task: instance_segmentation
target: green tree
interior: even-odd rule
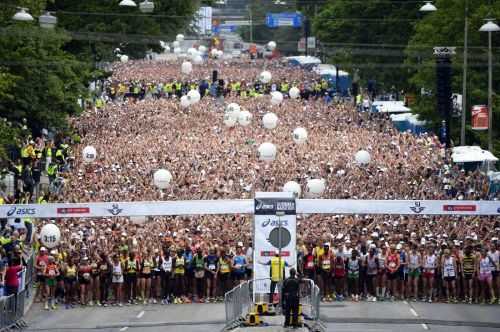
[[[464,23],[465,2],[456,0],[440,0],[435,3],[439,10],[419,21],[415,28],[415,33],[410,40],[406,50],[407,54],[406,63],[416,69],[410,80],[412,90],[419,93],[422,88],[432,93],[422,96],[418,96],[414,111],[419,114],[421,118],[430,122],[433,128],[438,128],[442,117],[436,112],[436,77],[435,58],[433,54],[433,46],[457,46],[456,53],[452,58],[453,70],[452,91],[461,94],[462,90]],[[487,33],[478,31],[485,17],[500,17],[500,3],[496,2],[492,7],[480,0],[469,0],[469,49],[468,56],[469,62],[468,69],[467,110],[465,110],[467,117],[466,136],[467,144],[478,144],[487,149],[487,137],[486,132],[471,131],[470,120],[470,110],[472,105],[487,104],[487,82],[488,78],[487,55]],[[494,153],[500,156],[500,99],[495,98],[493,119]],[[500,67],[498,63],[498,57],[500,46],[500,37],[498,33],[493,35],[494,56],[498,55],[496,61],[494,61],[493,86],[497,93],[500,85]],[[460,130],[460,119],[456,118],[451,122],[451,134],[455,144],[459,144]]]
[[[328,56],[330,60],[341,68],[351,72],[358,67],[361,80],[376,80],[379,88],[383,90],[387,90],[394,86],[400,89],[407,87],[408,70],[402,65],[405,57],[404,48],[413,33],[414,23],[418,20],[421,3],[415,2],[391,2],[386,0],[352,1],[340,0],[328,2],[314,18],[313,25],[314,34],[320,41],[323,48],[322,52]]]
[[[146,51],[151,49],[159,51],[159,40],[173,40],[178,31],[184,31],[192,20],[201,2],[190,0],[154,0],[155,8],[154,13],[144,14],[137,8],[119,7],[117,1],[87,0],[56,0],[48,7],[57,11],[59,26],[68,31],[72,39],[64,48],[83,59],[112,60],[114,56],[113,51],[116,47],[132,58],[143,58]]]
[[[58,30],[46,30],[29,23],[21,23],[3,28],[0,38],[0,64],[4,65],[7,71],[3,74],[10,78],[6,93],[0,93],[0,116],[14,122],[19,122],[25,117],[32,130],[37,132],[44,128],[65,126],[67,116],[77,114],[80,110],[77,101],[79,96],[85,94],[85,84],[89,77],[89,68],[87,64],[76,60],[74,56],[67,53],[61,48],[70,39],[65,33]]]

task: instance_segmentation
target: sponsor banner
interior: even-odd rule
[[[335,214],[379,214],[402,215],[500,215],[500,201],[469,201],[447,200],[350,200],[352,199],[342,200],[306,199],[299,199],[297,202],[297,213],[312,214],[312,213]],[[445,210],[444,206],[476,206],[475,211],[470,208],[461,208]]]
[[[488,128],[488,107],[485,105],[476,105],[472,107],[472,129],[475,130],[487,130]]]
[[[265,279],[270,277],[270,266],[268,264],[276,251],[281,249],[281,256],[290,267],[286,267],[285,278],[288,274],[289,268],[295,266],[296,262],[296,208],[295,199],[286,197],[284,198],[275,197],[271,198],[259,198],[255,198],[254,235],[254,279]],[[270,291],[270,279],[261,282],[255,283],[254,294],[268,294]],[[282,215],[277,215],[278,212],[282,212]]]
[[[88,207],[69,207],[65,208],[57,208],[57,213],[60,214],[64,215],[69,214],[86,214],[90,213],[90,208]]]
[[[197,215],[228,214],[247,214],[262,213],[275,215],[275,210],[283,211],[285,215],[318,213],[325,214],[379,214],[402,215],[500,215],[500,201],[418,200],[414,201],[408,200],[338,200],[316,199],[297,199],[293,206],[287,197],[278,204],[273,202],[272,206],[264,206],[256,211],[257,203],[254,199],[238,200],[175,201],[141,202],[77,203],[36,204],[18,205],[0,205],[0,218],[90,218],[121,216],[139,216]],[[468,207],[463,206],[475,206],[475,209]],[[267,205],[267,201],[261,201]]]
[[[477,206],[474,204],[467,205],[463,204],[456,204],[454,205],[444,205],[443,207],[443,211],[465,211],[472,212],[477,210]]]

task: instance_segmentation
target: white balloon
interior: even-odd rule
[[[238,116],[236,112],[226,112],[224,115],[223,121],[226,126],[229,127],[234,127],[236,124],[238,120]]]
[[[127,55],[122,55],[120,56],[120,60],[123,64],[124,63],[128,62],[129,58]]]
[[[42,228],[40,232],[40,239],[43,245],[49,248],[53,248],[57,246],[59,243],[61,235],[60,230],[55,224],[47,224],[42,227]]]
[[[193,62],[198,65],[203,63],[203,59],[200,54],[197,55],[193,57]]]
[[[181,53],[181,49],[179,47],[175,47],[173,51],[175,55],[176,54],[180,54]]]
[[[166,45],[162,48],[164,48],[165,53],[170,53],[171,50],[169,46],[167,45]]]
[[[259,146],[258,151],[259,159],[262,161],[271,161],[275,160],[277,152],[277,149],[275,145],[271,143],[267,142],[266,142],[264,143],[263,143]]]
[[[322,195],[326,187],[325,180],[323,179],[311,179],[307,181],[306,190],[307,196],[312,198],[319,197]]]
[[[176,41],[173,42],[172,45],[174,48],[179,48],[180,46],[180,42],[176,40]]]
[[[269,50],[273,51],[276,47],[277,46],[276,42],[272,41],[271,41],[269,42],[268,42],[267,46]]]
[[[172,175],[168,170],[164,169],[158,169],[153,175],[153,179],[154,185],[160,189],[164,189],[168,187],[172,179]]]
[[[268,71],[262,71],[259,76],[259,80],[263,83],[268,83],[270,82],[272,78],[272,74]]]
[[[271,104],[274,105],[280,105],[283,100],[283,96],[281,92],[277,91],[273,91],[272,93],[271,91]]]
[[[200,101],[201,97],[200,93],[196,90],[193,89],[188,92],[187,96],[190,102],[190,104],[195,104]]]
[[[182,108],[186,108],[190,106],[191,103],[187,95],[185,95],[180,98],[180,104]]]
[[[190,74],[192,71],[192,66],[191,62],[187,61],[184,61],[181,66],[181,72],[184,74]]]
[[[296,87],[292,87],[291,89],[290,87],[289,94],[290,98],[296,99],[300,97],[300,90]]]
[[[234,112],[239,113],[241,111],[241,107],[236,103],[231,103],[229,104],[228,104],[225,110],[225,112]]]
[[[365,165],[369,163],[370,163],[371,157],[368,151],[364,150],[359,150],[355,155],[355,160],[358,165]]]
[[[92,146],[87,146],[82,150],[83,159],[86,163],[90,163],[96,160],[97,154],[96,149]]]
[[[224,54],[225,53],[221,50],[218,50],[217,53],[217,58],[222,58]]]
[[[213,48],[210,53],[211,56],[215,58],[215,56],[216,58],[218,54],[218,50],[214,48]]]
[[[301,188],[300,184],[294,181],[290,181],[286,183],[285,184],[283,187],[283,192],[293,192],[296,197],[299,197],[301,193]]]
[[[238,123],[243,126],[246,126],[250,124],[252,119],[252,114],[248,111],[244,110],[240,112],[238,118]]]
[[[180,42],[184,41],[184,35],[182,34],[177,34],[176,39],[176,41]]]
[[[204,45],[200,45],[198,48],[198,50],[200,53],[204,53],[208,50],[207,49]]]
[[[297,127],[293,132],[293,138],[294,142],[298,144],[302,144],[306,142],[307,140],[308,135],[307,130],[301,127]]]
[[[192,56],[195,55],[197,55],[198,51],[194,48],[190,47],[192,48],[188,48],[187,53],[188,54]]]
[[[278,118],[276,115],[276,114],[270,112],[265,114],[262,121],[263,121],[263,126],[267,129],[275,129],[278,123]]]

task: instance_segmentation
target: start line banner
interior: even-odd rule
[[[229,214],[254,214],[254,200],[249,198],[244,200],[208,200],[176,201],[136,202],[67,203],[4,205],[0,205],[0,218],[97,218],[147,216],[194,215]],[[500,201],[473,201],[451,200],[362,200],[296,199],[296,214],[378,214],[401,215],[487,215],[500,216]]]

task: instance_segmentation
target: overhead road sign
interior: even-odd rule
[[[277,28],[281,26],[287,26],[296,28],[300,28],[302,26],[302,22],[303,18],[302,14],[293,12],[286,12],[282,13],[266,13],[266,26],[270,28]]]

